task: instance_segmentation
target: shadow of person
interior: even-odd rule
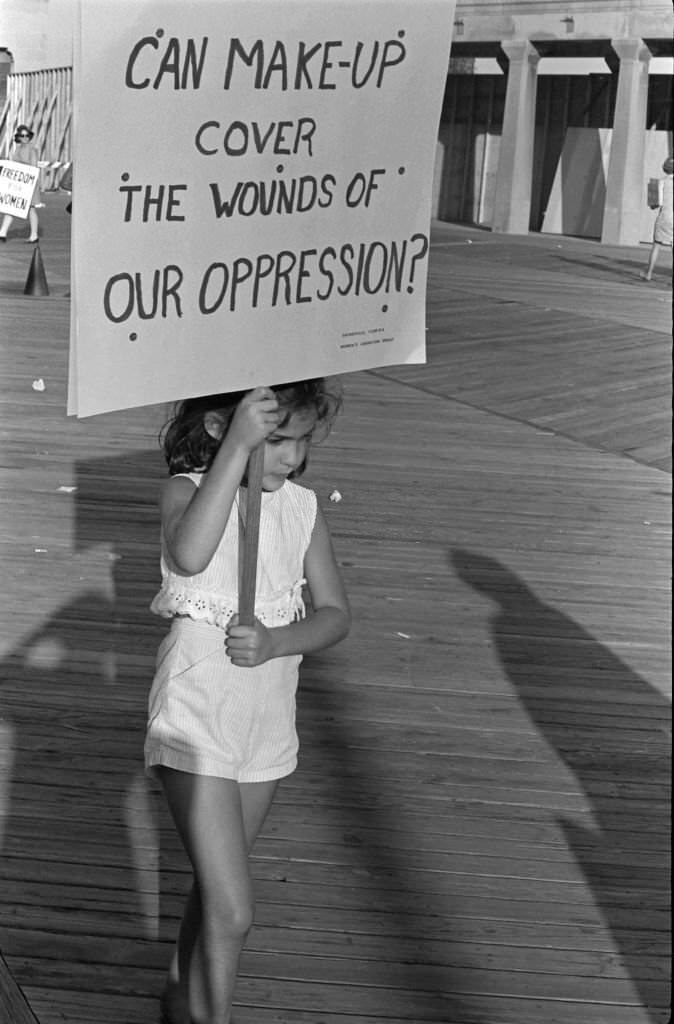
[[[160,914],[158,801],[144,776],[142,756],[148,694],[158,642],[167,627],[148,612],[159,579],[157,486],[164,471],[157,451],[133,452],[75,463],[74,540],[67,582],[71,595],[76,572],[82,573],[81,590],[13,648],[0,667],[3,712],[11,723],[13,755],[7,774],[3,851],[18,859],[12,896],[21,928],[7,938],[9,952],[25,955],[27,976],[16,980],[29,984],[41,974],[40,957],[48,958],[50,976],[60,976],[66,1002],[70,989],[96,994],[118,971],[117,988],[129,970],[147,971],[142,989],[157,989],[169,954],[157,948]]]
[[[338,681],[348,678],[351,659],[347,644],[304,656],[300,672],[297,716],[300,750],[298,770],[282,785],[263,834],[292,836],[292,851],[296,854],[298,843],[307,842],[306,851],[288,864],[289,873],[300,883],[300,904],[306,901],[311,928],[316,928],[315,908],[320,905],[326,957],[334,956],[349,1003],[340,995],[334,1010],[363,1021],[376,1007],[382,1018],[443,1022],[473,1020],[460,987],[466,991],[464,967],[472,967],[470,949],[462,948],[457,962],[457,944],[453,944],[454,893],[442,875],[429,869],[428,843],[409,826],[410,814],[417,826],[419,806],[406,785],[400,786],[392,760],[401,738],[394,723],[389,724],[386,740],[382,740],[379,721],[369,717],[372,707],[357,685],[340,686]],[[432,814],[442,815],[435,805]]]
[[[643,259],[618,259],[602,255],[598,255],[591,258],[582,258],[578,256],[569,256],[554,253],[553,258],[559,263],[563,263],[597,272],[597,281],[604,277],[608,279],[617,277],[622,279],[626,279],[633,284],[643,284],[638,273],[644,267]],[[667,273],[672,273],[663,267],[663,284],[666,280]]]
[[[671,769],[671,707],[663,696],[571,618],[540,600],[518,576],[494,559],[463,550],[453,550],[449,558],[460,578],[498,606],[489,623],[496,649],[509,680],[536,727],[575,776],[594,817],[595,827],[589,829],[561,815],[557,820],[601,910],[629,976],[653,1022],[663,1022],[669,999],[668,959],[669,827],[668,789]]]

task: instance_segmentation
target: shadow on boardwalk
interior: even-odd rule
[[[601,255],[594,255],[590,258],[583,258],[579,255],[569,256],[557,255],[556,259],[558,263],[589,270],[605,275],[610,275],[620,278],[625,278],[632,283],[642,288],[647,287],[640,274],[645,268],[647,260],[634,258],[630,259],[623,258],[619,259]],[[666,266],[658,266],[655,271],[655,282],[671,288],[672,270]]]
[[[92,582],[17,646],[2,664],[2,696],[11,731],[13,762],[8,773],[3,848],[17,857],[15,896],[18,926],[7,940],[6,953],[31,965],[14,969],[20,985],[96,993],[119,991],[125,972],[143,973],[156,955],[144,941],[158,938],[159,906],[157,850],[150,793],[143,776],[142,755],[148,686],[154,652],[166,627],[147,612],[158,576],[158,540],[157,485],[163,469],[159,453],[131,451],[117,456],[76,462],[73,557],[69,571],[85,570],[95,549]]]
[[[160,983],[169,950],[158,947],[160,914],[167,918],[176,877],[159,893],[158,859],[144,869],[132,837],[145,829],[145,844],[175,864],[171,849],[159,850],[152,835],[152,807],[141,783],[146,701],[154,653],[166,626],[147,612],[158,578],[157,484],[164,474],[159,454],[153,450],[78,462],[74,551],[81,553],[100,547],[111,554],[110,588],[86,591],[63,607],[39,630],[22,642],[3,665],[16,753],[6,831],[7,847],[15,856],[17,920],[7,952],[29,965],[19,984],[43,982],[94,992],[130,979],[149,1007]],[[569,617],[541,601],[523,581],[498,561],[465,551],[453,551],[451,561],[460,578],[497,605],[490,627],[506,675],[538,730],[575,776],[597,825],[590,830],[563,816],[558,822],[613,935],[615,945],[653,1022],[661,1022],[666,967],[657,970],[665,942],[664,906],[669,888],[666,851],[669,828],[668,807],[661,796],[669,778],[668,704],[658,692]],[[349,773],[349,707],[331,716],[331,704],[319,690],[302,698],[317,727],[308,761],[316,761],[330,745],[345,768],[329,779],[340,825],[358,848],[357,870],[364,871],[370,909],[390,915],[384,964],[375,976],[393,998],[424,1020],[475,1020],[470,1003],[451,993],[452,969],[434,959],[429,936],[419,933],[410,959],[409,913],[432,915],[432,899],[445,906],[437,894],[421,894],[410,851],[369,841],[373,828],[385,835],[395,833],[401,807],[382,799],[376,778],[360,767]],[[328,654],[307,660],[307,671],[317,673]]]
[[[670,833],[669,806],[666,798],[671,770],[671,707],[662,695],[568,616],[541,601],[519,577],[495,559],[457,549],[451,553],[451,561],[460,578],[498,605],[490,623],[495,646],[510,683],[541,734],[574,774],[594,816],[597,828],[587,829],[566,817],[557,820],[604,916],[631,979],[654,1022],[660,1021],[669,993],[666,978],[667,910],[670,888],[668,841]],[[659,928],[664,931],[660,947],[663,974],[658,982],[648,961],[649,949],[643,936]],[[642,834],[635,847],[633,833]]]
[[[77,557],[99,549],[102,560],[109,559],[109,580],[102,579],[98,561],[92,587],[65,603],[41,627],[23,639],[1,665],[7,717],[11,723],[14,752],[4,826],[6,848],[17,855],[17,926],[6,940],[18,984],[38,990],[52,985],[93,1000],[132,984],[151,1013],[170,953],[167,940],[175,928],[176,890],[184,889],[186,863],[158,831],[164,801],[144,783],[142,756],[147,698],[155,652],[168,624],[148,613],[159,579],[159,526],[156,491],[165,471],[158,451],[131,451],[115,456],[77,461],[73,551]],[[380,973],[390,1000],[430,1020],[462,1019],[459,999],[449,994],[422,936],[417,934],[414,961],[409,962],[409,911],[420,901],[410,851],[367,841],[373,827],[394,834],[400,809],[377,799],[376,782],[365,772],[335,774],[326,768],[345,839],[360,850],[356,871],[369,880],[363,893],[372,911],[386,915],[388,935]],[[305,750],[308,760],[320,759],[325,742],[347,763],[349,746],[348,723],[329,713],[323,695],[306,693],[302,704],[320,724]],[[330,652],[307,659],[307,672],[318,671]],[[101,1001],[101,1019],[109,1019]]]

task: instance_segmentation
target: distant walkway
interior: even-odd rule
[[[437,223],[434,227],[429,294],[429,365],[395,372],[394,376],[582,441],[603,450],[620,452],[645,463],[671,471],[671,395],[672,267],[670,254],[650,284],[639,278],[648,249],[617,249],[582,240],[539,235],[511,238]]]

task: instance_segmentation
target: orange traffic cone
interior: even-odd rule
[[[49,291],[39,245],[35,245],[27,279],[24,290],[24,295],[37,296],[44,296],[49,295]]]

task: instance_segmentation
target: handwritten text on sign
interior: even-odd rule
[[[20,218],[27,219],[34,190],[39,178],[40,172],[39,167],[8,160],[0,160],[0,214],[7,214]]]
[[[438,0],[325,0],[320,5],[256,0],[221,4],[143,4],[142,24],[154,29],[133,32],[112,15],[113,3],[96,4],[96,30],[82,10],[81,78],[106,84],[104,90],[81,85],[76,171],[74,355],[71,370],[71,406],[82,415],[85,407],[115,408],[258,383],[423,359],[423,315],[431,181],[438,116],[448,53],[447,4]],[[92,231],[105,243],[92,260],[85,241]],[[435,18],[436,32],[430,31],[420,7]]]

